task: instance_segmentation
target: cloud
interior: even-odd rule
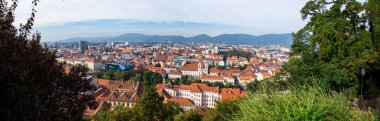
[[[36,26],[48,26],[67,23],[108,19],[131,20],[142,22],[184,22],[197,23],[214,24],[241,27],[235,33],[241,32],[251,34],[282,33],[287,33],[295,31],[302,27],[304,23],[301,19],[299,11],[307,0],[62,0],[42,0],[36,8],[37,9]],[[20,4],[16,13],[16,22],[25,22],[25,18],[30,14],[31,4],[31,0],[23,0]]]

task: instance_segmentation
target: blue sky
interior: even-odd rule
[[[35,26],[35,30],[41,32],[43,41],[49,41],[60,40],[72,37],[116,36],[125,33],[140,33],[152,35],[174,35],[193,36],[199,34],[207,34],[213,36],[226,33],[239,33],[259,35],[263,34],[282,33],[287,33],[294,32],[301,28],[305,23],[301,18],[299,11],[308,0],[40,0],[39,4],[36,8],[37,12]],[[19,23],[24,23],[31,11],[31,0],[21,0],[16,11],[16,26]]]

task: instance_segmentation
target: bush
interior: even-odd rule
[[[303,87],[297,86],[290,87],[291,91],[287,94],[280,94],[274,93],[268,89],[260,89],[259,92],[261,93],[252,94],[238,103],[240,110],[232,116],[231,120],[235,120],[239,121],[244,120],[325,120],[329,121],[334,120],[377,120],[376,114],[372,112],[362,112],[358,109],[351,106],[351,103],[347,97],[344,93],[329,92],[317,85],[313,86],[307,86]]]

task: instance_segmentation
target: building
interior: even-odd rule
[[[136,66],[133,64],[121,62],[113,62],[115,63],[106,64],[105,66],[105,70],[117,70],[126,71],[134,68]]]
[[[194,103],[190,100],[186,98],[171,98],[167,101],[169,102],[173,102],[176,103],[182,108],[185,110],[189,110],[195,108],[195,107]]]
[[[90,71],[94,71],[99,70],[103,67],[103,62],[99,60],[95,59],[85,59],[85,63],[87,67],[88,67]]]
[[[219,92],[221,100],[236,100],[237,98],[241,98],[247,96],[248,94],[247,92],[243,91],[239,90],[241,89],[226,88],[222,88],[220,91],[220,94]]]
[[[106,89],[105,93],[102,96],[102,100],[111,105],[111,109],[118,105],[121,105],[125,107],[130,107],[130,108],[134,106],[136,101],[137,101],[142,94],[143,90],[143,87],[140,81],[120,81],[101,79],[96,79],[96,83],[98,87],[102,87]]]
[[[176,70],[171,70],[168,74],[168,78],[171,79],[175,79],[179,78],[179,80],[182,76],[182,73],[180,71]]]
[[[86,41],[79,41],[79,51],[83,53],[87,51],[88,51],[88,42]]]
[[[209,66],[207,62],[197,61],[189,61],[185,63],[180,70],[181,70],[182,74],[183,75],[187,76],[200,77],[200,76],[203,72],[203,74],[208,74],[208,69],[209,71],[208,66]]]
[[[174,100],[174,102],[179,102],[180,106],[186,108],[186,110],[196,107],[204,107],[215,108],[216,104],[216,101],[223,100],[233,100],[238,98],[241,97],[247,96],[247,92],[241,91],[238,89],[227,88],[221,89],[218,87],[214,87],[201,83],[193,83],[189,85],[169,85],[157,84],[155,88],[166,100],[167,101]],[[185,100],[183,98],[190,100],[192,104],[190,104],[187,100],[185,104]]]
[[[212,76],[202,74],[200,77],[201,81],[203,82],[207,81],[205,82],[211,82],[212,83],[217,82],[224,83],[224,81],[225,81],[223,77],[216,75],[215,76],[211,75]]]

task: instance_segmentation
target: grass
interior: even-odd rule
[[[265,88],[261,89],[258,93],[252,94],[238,103],[240,110],[232,116],[231,120],[242,121],[261,121],[265,120],[272,121],[309,121],[307,120],[316,121],[361,121],[373,121],[379,120],[375,113],[371,112],[363,112],[356,108],[351,106],[351,101],[347,98],[348,96],[342,93],[339,93],[327,91],[321,88],[322,87],[317,85],[315,86],[302,87],[292,86],[290,88],[290,94],[278,94],[274,93],[270,90]]]

